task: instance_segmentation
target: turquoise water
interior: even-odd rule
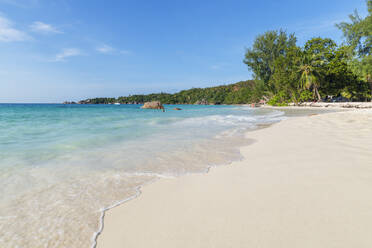
[[[222,165],[240,158],[238,147],[250,141],[243,137],[246,130],[257,128],[260,124],[276,122],[284,118],[282,112],[274,110],[256,109],[240,106],[199,106],[187,105],[175,106],[167,105],[165,113],[155,110],[141,110],[139,105],[71,105],[49,104],[0,104],[0,247],[92,247],[95,236],[101,227],[100,219],[103,211],[121,202],[138,195],[140,186],[163,177],[173,177],[187,173],[206,172],[210,166]],[[180,106],[181,111],[172,110]]]

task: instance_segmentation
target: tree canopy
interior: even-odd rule
[[[256,79],[262,80],[267,86],[273,90],[276,88],[271,84],[271,80],[272,76],[275,72],[275,60],[279,57],[285,55],[289,49],[296,46],[296,38],[293,34],[287,35],[286,31],[281,30],[277,31],[269,31],[263,34],[258,36],[255,41],[252,48],[247,49],[244,61],[255,75]]]
[[[183,90],[173,94],[161,93],[142,95],[123,96],[116,98],[96,98],[80,101],[81,104],[111,104],[116,102],[124,104],[140,104],[151,101],[160,101],[164,104],[196,104],[200,103],[205,104],[241,104],[258,101],[262,96],[260,89],[251,79],[247,81],[243,81],[232,84],[206,88],[194,88],[187,90]]]
[[[372,54],[371,56],[372,48],[372,0],[367,1],[368,14],[365,18],[361,18],[356,9],[353,14],[349,15],[350,22],[342,22],[336,26],[341,29],[346,39],[346,43],[349,49],[350,53],[353,57],[350,63],[354,71],[361,79],[366,81],[372,83]]]
[[[257,36],[251,48],[246,49],[244,62],[253,73],[256,83],[261,82],[261,91],[264,97],[270,99],[270,104],[285,104],[289,102],[297,102],[313,100],[320,101],[331,98],[347,99],[353,101],[365,101],[371,99],[372,79],[372,58],[371,54],[372,48],[372,0],[367,0],[369,15],[363,19],[355,12],[350,17],[351,23],[344,22],[337,25],[343,32],[346,39],[344,44],[339,45],[330,38],[315,37],[307,41],[304,46],[300,47],[296,44],[296,38],[294,34],[289,34],[282,30],[276,30],[268,31],[261,35]]]

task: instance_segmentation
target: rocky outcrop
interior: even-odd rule
[[[160,101],[154,101],[150,102],[145,102],[143,106],[140,108],[145,109],[162,109],[164,112],[164,107],[161,103]]]
[[[79,104],[91,104],[91,103],[90,99],[86,99],[88,100],[82,100],[77,103]]]
[[[196,105],[209,105],[208,101],[206,99],[202,99],[197,101],[193,104]]]

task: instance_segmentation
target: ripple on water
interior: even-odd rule
[[[26,127],[12,127],[17,143],[9,147],[7,141],[0,142],[0,148],[6,148],[8,152],[0,151],[0,195],[5,196],[0,201],[0,247],[91,247],[94,235],[100,228],[100,217],[104,209],[136,196],[141,186],[163,177],[172,177],[190,173],[206,172],[210,166],[222,165],[241,158],[238,147],[249,144],[249,140],[244,138],[245,131],[256,127],[261,123],[271,123],[282,119],[282,113],[270,111],[252,113],[252,110],[241,108],[213,109],[201,110],[196,107],[189,107],[190,111],[180,115],[177,111],[159,117],[159,113],[150,111],[151,117],[143,117],[143,112],[137,113],[137,109],[126,110],[118,113],[119,108],[108,108],[112,113],[106,113],[100,106],[96,112],[89,108],[90,116],[80,109],[75,113],[66,113],[57,111],[74,111],[74,108],[47,109],[43,116],[44,121],[48,121],[48,116],[52,115],[56,125],[50,123],[46,132],[35,130],[31,132],[38,142],[31,140],[31,144],[21,144],[22,139],[28,140],[27,135],[23,137],[16,132]],[[85,121],[81,127],[77,119],[86,119],[93,118],[97,123],[92,127],[84,129],[84,124],[93,122]],[[59,121],[64,123],[60,136],[56,135],[56,130],[61,127]],[[29,117],[22,116],[18,119],[33,124]],[[63,119],[67,114],[72,121]],[[54,115],[48,111],[56,111],[58,116]],[[116,116],[124,113],[126,118]],[[105,123],[110,119],[115,123]]]

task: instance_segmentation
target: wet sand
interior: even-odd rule
[[[362,248],[372,247],[372,110],[355,110],[344,112],[291,118],[266,128],[247,133],[247,138],[255,142],[240,149],[244,159],[227,166],[212,168],[208,174],[195,174],[172,179],[162,179],[157,182],[142,188],[142,193],[139,197],[106,212],[103,232],[98,238],[98,247],[103,248],[127,247],[134,248],[189,248],[264,247],[343,248],[357,247]]]

